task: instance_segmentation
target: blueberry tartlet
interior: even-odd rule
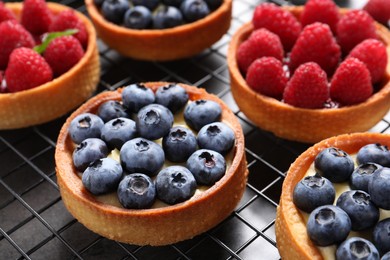
[[[219,98],[201,89],[183,84],[156,82],[152,83],[133,84],[114,91],[101,93],[89,100],[70,116],[62,128],[58,138],[55,156],[57,176],[62,198],[67,208],[74,217],[89,229],[105,237],[122,242],[139,245],[167,245],[191,238],[206,231],[215,226],[228,216],[236,207],[244,192],[248,173],[246,166],[244,147],[244,139],[241,127],[235,116]]]

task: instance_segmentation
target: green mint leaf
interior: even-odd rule
[[[42,54],[46,49],[50,42],[56,38],[63,36],[72,35],[76,34],[79,31],[76,29],[70,29],[60,32],[56,32],[48,33],[45,37],[41,44],[34,47],[33,49],[40,54]]]

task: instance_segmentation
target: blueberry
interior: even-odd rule
[[[160,104],[168,108],[172,113],[176,113],[178,111],[183,108],[188,101],[188,96],[187,92],[184,88],[177,84],[170,84],[168,85],[159,87],[156,92],[156,103]]]
[[[125,87],[122,92],[122,100],[125,107],[129,110],[136,113],[143,107],[150,104],[154,103],[155,99],[155,97],[154,93],[151,89],[146,87],[141,84],[132,84]]]
[[[104,123],[102,119],[96,115],[89,113],[84,113],[77,116],[71,121],[69,129],[69,133],[72,140],[77,144],[81,143],[84,140],[88,138],[99,138],[101,134],[101,130],[104,125]]]
[[[136,127],[136,123],[132,120],[127,118],[123,118],[119,118],[113,119],[109,121],[104,125],[102,129],[101,138],[107,143],[108,147],[112,149],[116,148],[116,149],[120,150],[123,144],[128,141],[136,137],[137,135]]]
[[[143,6],[136,6],[127,10],[124,16],[124,22],[123,22],[125,27],[133,29],[146,29],[150,27],[152,22],[152,15],[151,11],[147,8]]]
[[[350,217],[352,226],[351,229],[357,231],[363,230],[372,227],[376,224],[379,219],[379,210],[377,206],[371,201],[369,194],[363,191],[357,190],[353,190],[351,191],[347,191],[342,193],[337,200],[336,205],[345,211],[348,215]]]
[[[206,2],[202,0],[183,0],[185,1],[181,4],[180,9],[183,15],[185,20],[188,22],[193,22],[203,18],[207,16],[210,12],[209,8]]]
[[[343,242],[337,249],[336,254],[336,260],[357,260],[361,259],[372,260],[379,260],[380,258],[379,253],[375,246],[369,241],[365,239],[358,237],[351,237]]]
[[[108,149],[104,141],[100,139],[96,138],[88,138],[81,142],[76,148],[73,153],[73,162],[75,167],[78,171],[83,172],[89,165],[91,163],[99,159],[107,157],[109,153]]]
[[[184,113],[184,118],[186,123],[194,130],[198,131],[204,126],[211,123],[215,122],[220,121],[222,112],[221,106],[215,101],[207,100],[200,99],[189,103],[185,108]]]
[[[161,105],[157,104],[150,104],[140,109],[137,115],[136,121],[136,125],[138,133],[143,137],[151,140],[155,140],[160,138],[168,134],[172,126],[174,121],[174,117],[169,109]]]
[[[166,158],[170,161],[175,162],[185,162],[191,154],[195,152],[197,147],[197,141],[195,136],[192,131],[185,127],[181,126],[177,126],[170,129],[169,133],[163,137],[162,144],[165,154]]]
[[[326,206],[321,206],[315,209],[310,213],[307,224],[307,231],[309,236],[313,243],[319,246],[327,246],[339,243],[346,239],[351,229],[351,221],[348,215],[343,210],[336,206],[330,205],[324,205]]]
[[[133,5],[136,6],[142,6],[147,8],[151,10],[153,10],[158,6],[160,1],[158,0],[132,0]]]
[[[383,254],[390,251],[390,218],[386,218],[378,222],[374,228],[373,233],[373,241],[375,245],[378,249],[381,254]]]
[[[165,6],[161,8],[154,14],[153,21],[153,27],[156,29],[165,29],[175,27],[180,25],[183,24],[183,18],[181,13],[178,8],[177,8],[173,6]]]
[[[371,178],[368,185],[368,190],[372,200],[378,207],[388,210],[390,210],[390,195],[389,197],[390,191],[390,168],[384,167],[382,169],[374,173]]]
[[[358,163],[361,164],[369,162],[377,163],[378,164],[385,167],[390,167],[390,152],[387,146],[379,144],[369,144],[365,146],[364,146],[358,151],[357,158]]]
[[[214,10],[218,8],[222,4],[223,0],[205,0],[205,1],[208,5],[211,10]]]
[[[120,151],[120,160],[123,168],[130,173],[143,173],[149,176],[155,176],[164,164],[165,158],[163,150],[160,145],[146,139],[142,138],[135,138],[125,143],[122,147]]]
[[[187,167],[194,176],[198,185],[206,185],[210,186],[212,185],[223,177],[226,171],[226,163],[224,157],[219,153],[211,150],[201,149],[193,153],[188,159],[186,165]]]
[[[107,20],[113,23],[118,24],[122,24],[124,15],[129,8],[129,4],[127,0],[105,0],[102,5],[101,10],[103,17]]]
[[[156,197],[156,189],[154,183],[149,176],[141,173],[134,173],[126,176],[119,184],[117,192],[118,198],[121,204],[124,208],[133,209],[145,209],[151,207],[155,201]]]
[[[165,5],[178,7],[178,9],[184,0],[161,0],[161,2]]]
[[[186,168],[182,166],[170,166],[160,171],[157,176],[156,181],[156,185],[157,195],[160,200],[166,203],[171,205],[179,203],[187,200],[192,197],[196,190],[197,185],[194,177],[190,171]]]
[[[344,151],[338,148],[330,147],[323,150],[316,156],[315,161],[315,168],[317,173],[335,183],[343,182],[349,179],[354,169],[354,163],[351,157]]]
[[[199,147],[203,149],[208,149],[216,151],[223,155],[227,154],[234,144],[235,140],[235,136],[233,130],[229,126],[224,123],[220,122],[216,122],[203,126],[198,133],[197,139]]]
[[[83,173],[82,178],[82,182],[86,189],[89,190],[92,194],[97,195],[107,193],[116,190],[121,179],[123,171],[121,165],[116,161],[110,158],[103,158],[95,161],[89,165]]]
[[[97,114],[104,122],[107,122],[111,120],[116,118],[121,117],[129,118],[130,116],[127,112],[125,107],[119,102],[114,100],[109,100],[100,105],[98,109]]]
[[[369,181],[372,176],[373,173],[383,168],[379,165],[374,163],[366,163],[360,165],[356,167],[352,174],[350,178],[350,184],[352,189],[361,190],[368,192],[368,185]]]
[[[390,260],[390,251],[387,252],[387,253],[382,256],[381,260]]]
[[[304,211],[309,213],[318,207],[324,205],[333,204],[335,197],[335,189],[332,183],[327,179],[318,175],[313,176],[307,176],[298,182],[294,189],[293,194],[293,201],[296,206],[300,209]]]

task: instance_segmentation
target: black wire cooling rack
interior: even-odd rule
[[[151,81],[166,81],[181,82],[197,86],[217,95],[229,105],[241,123],[246,137],[246,153],[250,175],[244,196],[236,210],[225,220],[215,228],[190,240],[164,247],[136,246],[119,243],[102,237],[88,230],[70,215],[62,202],[56,181],[54,157],[57,135],[67,116],[46,124],[24,129],[8,131],[0,131],[0,259],[247,259],[279,259],[274,230],[275,216],[285,172],[298,155],[308,148],[308,145],[280,139],[255,127],[239,110],[231,95],[226,60],[226,53],[231,36],[239,26],[251,19],[255,7],[262,1],[256,0],[233,0],[233,18],[230,29],[224,37],[210,48],[192,58],[178,61],[161,63],[136,61],[123,57],[98,40],[102,72],[97,92],[114,89],[134,82]],[[390,113],[370,131],[390,133]],[[86,13],[84,2],[80,0],[62,0],[61,3]],[[344,6],[363,5],[364,0],[354,0],[350,2],[343,0]],[[290,4],[281,0],[276,4]]]

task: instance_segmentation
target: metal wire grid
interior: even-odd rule
[[[99,236],[87,229],[71,216],[63,205],[56,182],[54,156],[57,135],[67,116],[46,124],[25,129],[0,132],[0,259],[196,259],[280,259],[275,243],[274,225],[276,210],[285,173],[290,165],[300,153],[307,149],[309,145],[280,139],[255,127],[239,110],[230,92],[228,71],[225,60],[229,40],[238,27],[251,19],[254,7],[263,1],[243,0],[234,0],[233,17],[231,28],[223,38],[209,49],[190,59],[163,63],[134,61],[123,57],[98,40],[102,70],[102,74],[97,92],[114,89],[131,83],[143,81],[168,81],[181,82],[201,87],[217,95],[229,105],[241,123],[245,134],[248,166],[250,172],[248,184],[243,198],[235,211],[217,227],[190,240],[164,247],[136,246],[119,243]],[[390,133],[390,113],[370,131],[376,132]],[[61,3],[86,13],[83,0],[62,0]],[[274,1],[280,4],[287,4],[283,1]]]

